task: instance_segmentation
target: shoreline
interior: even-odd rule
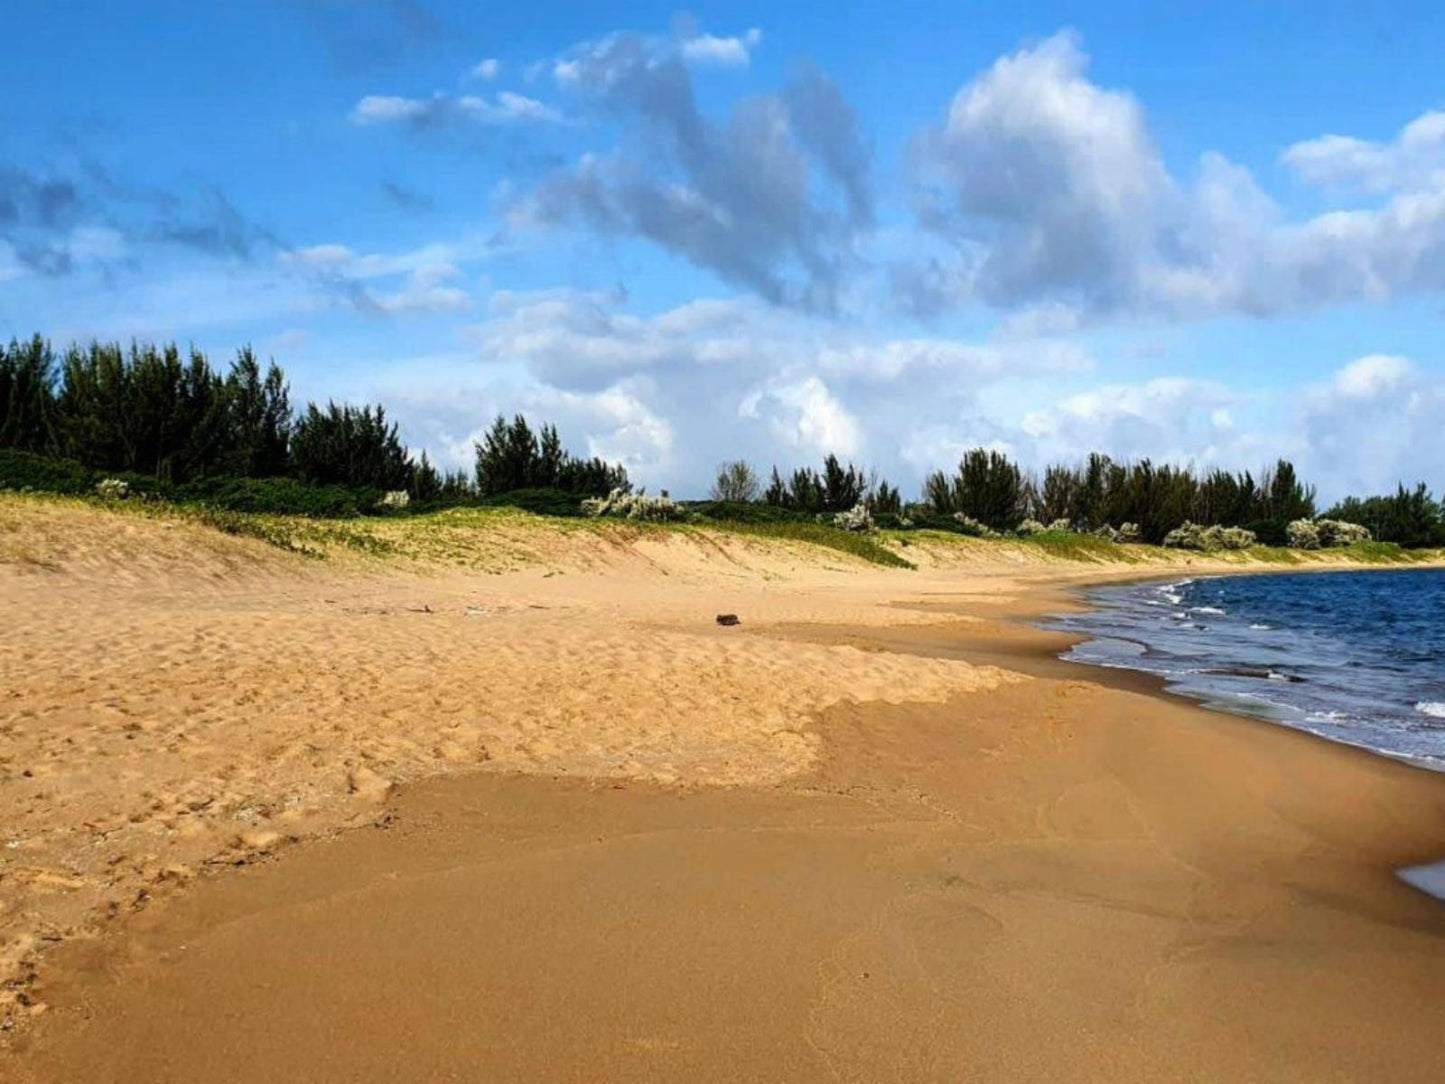
[[[1062,654],[1097,638],[1086,633],[1046,628],[1038,622],[1046,618],[1101,609],[1087,596],[1091,592],[1126,584],[1175,583],[1177,578],[1148,576],[1137,580],[1127,578],[1075,586],[1069,593],[1075,608],[1064,610],[1053,609],[1020,618],[1031,622],[1042,631],[1061,633],[1069,642],[1055,656],[1059,662],[1109,674],[1121,673],[1144,679],[1144,688],[1159,695],[1189,702],[1202,709],[1294,730],[1337,745],[1360,750],[1399,764],[1440,775],[1445,774],[1445,761],[1396,753],[1359,742],[1353,742],[1302,726],[1298,726],[1232,705],[1234,700],[1211,700],[1201,695],[1171,688],[1170,678],[1149,671],[1128,666],[1066,659]],[[1298,569],[1273,573],[1252,570],[1238,573],[1204,573],[1179,579],[1176,585],[1235,576],[1341,574],[1383,573],[1438,570],[1441,566],[1432,564],[1406,568],[1357,568]]]

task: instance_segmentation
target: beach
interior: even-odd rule
[[[916,570],[886,569],[816,547],[700,531],[582,530],[511,518],[485,534],[449,534],[404,561],[341,553],[316,561],[190,522],[9,497],[0,501],[0,592],[3,596],[0,920],[7,999],[0,1075],[17,1081],[134,1080],[1439,1081],[1445,1074],[1445,907],[1394,874],[1445,855],[1445,777],[1268,724],[1212,713],[1160,693],[1147,678],[1058,662],[1067,638],[1026,621],[1074,604],[1073,588],[1117,578],[1249,569],[1182,554],[1114,566],[1071,561],[1004,544],[921,542],[905,551]]]

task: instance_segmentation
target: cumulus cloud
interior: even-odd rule
[[[1345,302],[1377,300],[1445,288],[1445,187],[1437,166],[1442,125],[1435,113],[1418,119],[1388,148],[1333,137],[1292,147],[1285,158],[1312,179],[1356,182],[1366,187],[1403,189],[1383,206],[1334,212],[1290,223],[1246,169],[1213,152],[1202,155],[1195,180],[1183,183],[1166,170],[1149,136],[1142,106],[1127,92],[1100,87],[1087,77],[1087,58],[1073,35],[1061,34],[1000,60],[957,93],[942,122],[924,129],[913,147],[911,168],[918,221],[945,249],[893,268],[893,285],[903,309],[925,315],[982,303],[1000,310],[1072,311],[1077,323],[1139,313],[1189,319],[1231,312],[1263,316]]]
[[[842,96],[821,72],[805,72],[780,96],[756,96],[737,103],[721,124],[703,115],[696,101],[690,71],[679,52],[641,35],[621,34],[577,47],[554,66],[554,77],[589,107],[622,122],[623,142],[609,153],[584,155],[573,166],[556,172],[518,202],[512,219],[517,226],[580,226],[604,235],[644,238],[773,302],[823,310],[833,307],[857,231],[872,220],[868,172],[871,155]]]
[[[1409,358],[1378,354],[1361,357],[1339,368],[1328,381],[1305,392],[1299,425],[1308,461],[1329,494],[1379,492],[1420,480],[1437,483],[1445,472],[1445,443],[1439,439],[1439,420],[1445,413],[1445,381],[1418,368]]]
[[[741,418],[765,418],[773,435],[788,448],[803,451],[815,457],[833,453],[846,457],[854,456],[860,451],[860,425],[819,376],[808,376],[794,381],[772,381],[752,392],[739,404],[738,413]]]
[[[556,290],[494,293],[486,319],[472,331],[486,372],[522,371],[540,387],[589,397],[620,387],[676,432],[688,434],[655,469],[661,485],[697,485],[721,459],[750,455],[765,467],[775,459],[784,468],[833,452],[866,461],[907,482],[916,470],[900,449],[900,435],[929,427],[940,433],[979,432],[975,405],[980,391],[995,385],[1087,371],[1093,362],[1080,348],[1056,342],[988,341],[973,344],[945,338],[893,338],[746,299],[701,299],[647,316],[632,312],[622,291]]]
[[[1403,189],[1430,191],[1445,189],[1445,112],[1429,111],[1407,124],[1392,142],[1382,143],[1333,134],[1296,143],[1285,150],[1281,159],[1309,183],[1379,193]]]
[[[532,123],[560,123],[564,119],[559,112],[537,100],[511,91],[501,91],[491,98],[474,95],[451,95],[438,92],[427,98],[411,98],[389,95],[369,95],[359,100],[351,112],[351,121],[359,126],[403,124],[417,131],[457,124],[504,125]]]
[[[1231,410],[1242,398],[1216,382],[1163,376],[1140,384],[1110,384],[1063,398],[1047,408],[1025,414],[1020,427],[1040,458],[1071,458],[1094,449],[1124,459],[1150,458],[1159,461],[1238,465],[1247,444],[1236,430]]]
[[[470,73],[473,77],[485,81],[495,81],[501,73],[501,61],[495,58],[487,58],[474,65]]]

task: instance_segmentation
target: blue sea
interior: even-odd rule
[[[1083,663],[1143,671],[1163,677],[1170,691],[1196,698],[1211,707],[1266,719],[1436,770],[1445,771],[1445,569],[1193,578],[1098,588],[1088,593],[1092,611],[1053,618],[1050,627],[1088,636],[1063,657]]]

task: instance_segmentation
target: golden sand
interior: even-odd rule
[[[0,1057],[0,1074],[23,1080],[1382,1080],[1445,1080],[1445,908],[1393,878],[1392,867],[1445,854],[1445,780],[1288,731],[1205,713],[1049,660],[1050,637],[1000,620],[1063,603],[1059,584],[1139,571],[1068,566],[1010,547],[911,547],[918,571],[877,568],[837,554],[700,533],[620,535],[535,527],[485,541],[493,576],[440,562],[308,561],[189,523],[11,499],[0,503],[0,827],[0,956],[17,1025]]]

